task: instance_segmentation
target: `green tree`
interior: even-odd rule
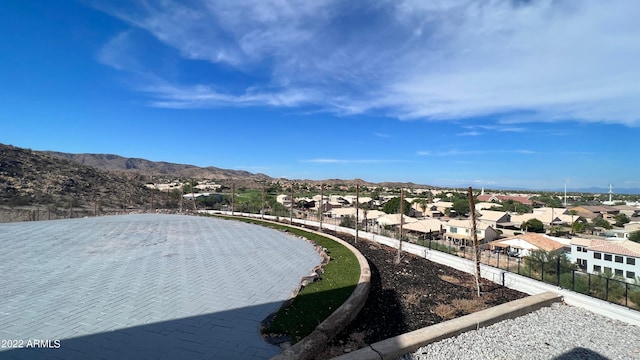
[[[389,200],[385,203],[383,207],[383,211],[388,214],[396,214],[399,212],[400,206],[400,197],[396,197]],[[404,200],[403,211],[404,215],[409,215],[411,207],[410,203],[406,200]]]
[[[500,211],[511,211],[516,212],[520,214],[528,213],[532,212],[532,207],[510,199],[506,200],[502,203],[502,210]]]
[[[562,202],[558,197],[549,195],[540,195],[542,196],[538,196],[531,198],[533,199],[541,202],[545,204],[545,206],[555,208],[560,208],[563,206]]]
[[[355,218],[355,216],[349,215],[341,218],[341,221],[339,225],[342,227],[353,228],[355,228],[356,223]]]
[[[606,220],[600,217],[593,219],[593,225],[597,227],[601,227],[607,229],[611,229],[612,227],[612,225]]]
[[[426,215],[427,204],[428,206],[429,202],[426,198],[418,198],[414,200],[413,199],[413,203],[417,205],[420,210],[421,208],[422,216],[426,216],[425,213]]]
[[[580,222],[574,222],[572,225],[572,229],[574,233],[581,233],[585,232],[590,229],[590,228],[589,224],[587,224]]]
[[[544,224],[539,220],[535,218],[533,218],[521,224],[521,229],[532,232],[540,233],[544,233]]]
[[[469,213],[470,210],[469,205],[469,201],[464,199],[458,199],[453,202],[452,208],[459,216],[463,216]]]
[[[625,224],[630,222],[630,220],[627,216],[626,214],[622,213],[615,215],[614,220],[615,218],[615,226],[619,227],[623,227],[624,225]]]
[[[640,230],[638,230],[629,234],[629,235],[628,239],[635,242],[640,243]]]

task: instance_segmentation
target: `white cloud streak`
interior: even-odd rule
[[[571,121],[619,123],[631,126],[640,126],[640,41],[639,2],[632,0],[603,1],[513,0],[409,0],[350,2],[331,0],[259,0],[241,1],[203,0],[181,3],[171,0],[152,2],[139,0],[132,3],[96,7],[126,22],[134,29],[146,31],[166,46],[175,49],[185,61],[206,61],[215,69],[223,68],[259,78],[241,91],[229,91],[224,80],[209,80],[198,83],[176,83],[159,74],[153,74],[164,81],[140,85],[153,99],[151,105],[175,108],[266,105],[280,107],[314,106],[327,111],[345,114],[376,112],[404,119],[450,120],[490,115],[500,118],[502,123]],[[138,59],[128,58],[131,45],[120,33],[98,55],[100,61],[120,70],[138,70],[144,68]]]

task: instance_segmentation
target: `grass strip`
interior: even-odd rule
[[[271,223],[249,218],[240,218],[223,216],[224,218],[242,221],[281,230],[286,230],[291,233],[305,238],[327,249],[331,260],[325,267],[322,280],[308,285],[303,289],[299,293],[289,306],[280,309],[264,332],[268,334],[285,334],[291,336],[293,344],[309,334],[323,321],[345,302],[357,285],[360,277],[360,267],[357,258],[351,251],[341,244],[324,236],[297,228],[284,225]]]

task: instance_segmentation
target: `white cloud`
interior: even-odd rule
[[[309,105],[343,114],[379,112],[405,119],[447,120],[487,115],[499,115],[503,124],[569,120],[640,125],[640,41],[640,24],[635,17],[640,11],[640,3],[634,0],[569,2],[552,0],[508,1],[435,0],[431,1],[406,0],[358,2],[289,0],[220,1],[202,0],[185,4],[174,1],[148,2],[139,0],[132,5],[100,9],[152,35],[166,46],[173,48],[187,61],[202,60],[211,63],[213,68],[224,67],[259,79],[242,91],[227,94],[225,80],[206,80],[199,84],[171,84],[176,91],[165,91],[154,86],[147,87],[155,106],[176,107],[197,107],[235,105],[265,105],[291,107]],[[117,37],[101,51],[100,61],[122,70],[138,67],[127,52],[113,50],[122,45]]]
[[[476,131],[468,131],[470,132],[457,133],[456,136],[479,136],[483,134],[483,133]]]

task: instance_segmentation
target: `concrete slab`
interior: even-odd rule
[[[0,358],[35,359],[43,356],[55,358],[132,358],[141,359],[208,358],[265,359],[278,354],[280,349],[262,341],[258,331],[260,322],[283,303],[305,275],[322,260],[311,245],[286,233],[233,221],[189,216],[148,214],[23,223],[0,224],[0,341]],[[39,339],[45,344],[38,349],[25,349]]]

